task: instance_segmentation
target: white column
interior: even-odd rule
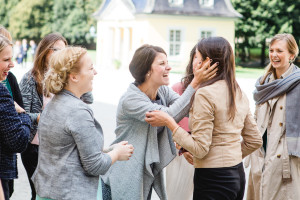
[[[128,67],[129,52],[130,48],[130,32],[128,27],[125,27],[124,30],[123,41],[122,58],[122,68],[124,68]]]
[[[120,29],[119,27],[115,27],[114,42],[114,59],[120,60],[120,42],[121,38],[119,37],[121,37],[120,33]]]

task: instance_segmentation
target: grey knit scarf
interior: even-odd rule
[[[286,94],[286,134],[287,144],[289,155],[300,157],[300,83],[300,70],[296,65],[290,66],[294,68],[292,74],[283,79],[278,79],[273,81],[269,83],[270,74],[266,79],[262,86],[260,83],[261,77],[257,80],[256,85],[255,83],[256,88],[254,92],[254,100],[256,101],[256,105],[261,104],[273,98]]]

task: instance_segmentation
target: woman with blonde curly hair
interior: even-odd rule
[[[124,141],[114,145],[107,150],[103,150],[103,146],[104,140],[101,126],[96,120],[90,107],[83,102],[80,98],[83,94],[92,91],[93,77],[97,74],[93,66],[92,60],[85,49],[80,47],[68,47],[53,54],[50,60],[50,68],[46,75],[44,83],[46,95],[50,93],[54,94],[53,98],[47,105],[41,115],[38,128],[40,145],[39,151],[38,166],[32,178],[37,191],[37,199],[102,199],[101,188],[101,183],[99,183],[99,175],[106,173],[110,166],[117,161],[128,160],[133,151],[133,146]]]

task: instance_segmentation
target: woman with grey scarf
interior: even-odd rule
[[[256,84],[256,89],[254,92],[254,98],[256,102],[256,109],[255,113],[257,124],[260,130],[263,140],[263,147],[250,155],[251,167],[249,178],[249,184],[248,188],[247,199],[263,200],[276,199],[300,199],[300,192],[299,188],[300,182],[300,114],[299,110],[300,106],[300,70],[293,63],[297,56],[299,51],[297,44],[294,38],[291,34],[277,34],[272,38],[269,48],[269,52],[270,64],[268,65],[266,74],[259,79]]]

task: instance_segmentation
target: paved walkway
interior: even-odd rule
[[[93,85],[94,85],[93,93],[94,97],[94,103],[92,106],[96,119],[99,121],[103,128],[105,137],[105,146],[109,145],[113,141],[115,137],[114,132],[116,107],[118,103],[120,97],[126,90],[128,86],[133,80],[128,70],[120,70],[118,71],[114,70],[110,70],[98,69],[98,74],[95,76]],[[19,179],[15,180],[15,190],[11,200],[29,200],[31,196],[30,193],[30,187],[27,178],[26,173],[24,169],[19,155],[18,161]],[[250,101],[251,109],[254,112],[254,102],[252,98],[252,92],[254,88],[255,79],[238,79],[240,86],[246,93]],[[16,66],[11,70],[16,76],[18,81],[20,81],[24,73],[26,73],[30,68],[31,64],[27,64],[27,67]],[[177,82],[181,80],[181,75],[177,74],[170,74],[170,86]],[[157,200],[159,199],[154,191],[152,200]],[[248,173],[248,170],[245,171]]]

